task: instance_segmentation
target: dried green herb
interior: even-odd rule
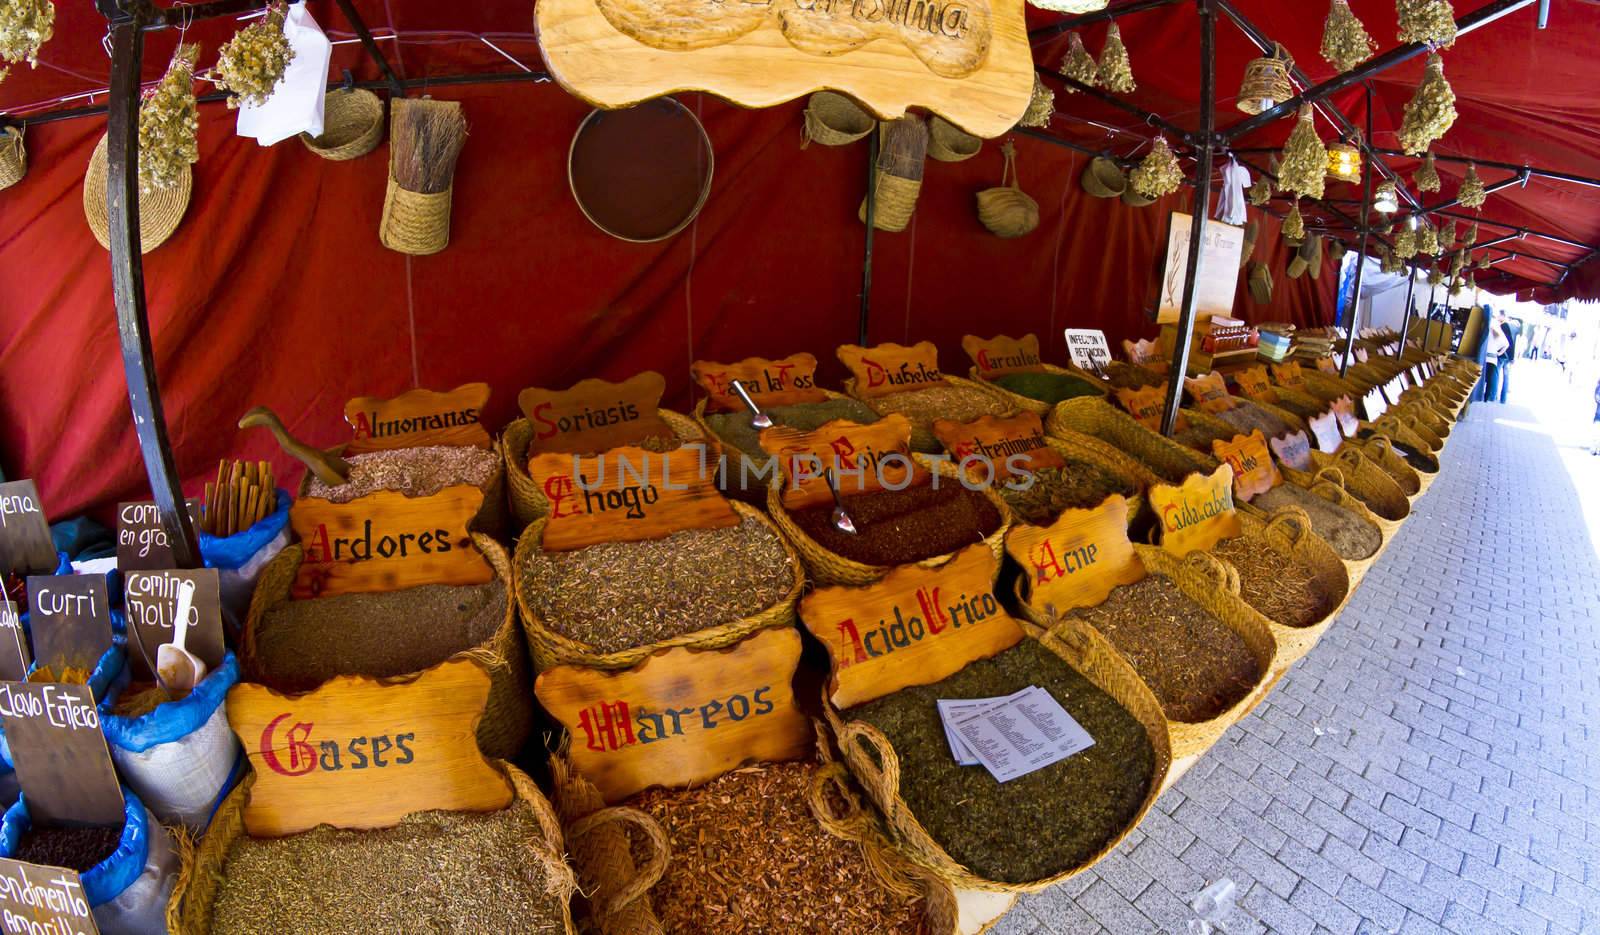
[[[1434,155],[1431,151],[1426,154],[1423,161],[1414,174],[1413,180],[1418,190],[1423,192],[1438,193],[1441,188],[1441,180],[1436,168]]]
[[[810,432],[828,421],[843,419],[869,425],[881,417],[862,401],[849,398],[838,398],[821,402],[769,407],[763,410],[776,424]],[[759,443],[759,430],[753,427],[749,413],[741,412],[708,414],[704,419],[718,439],[750,457],[763,460],[766,456]]]
[[[260,105],[269,98],[295,54],[284,32],[285,9],[280,3],[269,6],[263,19],[238,31],[234,37],[220,47],[216,70],[218,87],[233,92],[227,102],[229,109],[236,108],[242,103]]]
[[[1462,206],[1476,210],[1481,209],[1486,202],[1487,196],[1485,185],[1478,175],[1474,164],[1469,164],[1466,174],[1458,192],[1458,197]],[[1477,229],[1474,225],[1474,235]]]
[[[1001,514],[982,492],[969,490],[953,477],[939,477],[937,489],[931,482],[899,491],[886,490],[848,495],[842,498],[858,532],[853,535],[840,531],[832,523],[832,503],[792,510],[790,517],[800,529],[827,550],[848,559],[876,567],[905,564],[951,553],[981,541],[1001,527]]]
[[[1064,374],[1044,372],[1017,372],[994,377],[991,382],[1009,391],[1025,397],[1052,405],[1068,398],[1102,395],[1100,390],[1080,378]]]
[[[483,488],[489,485],[501,469],[500,459],[493,450],[469,446],[421,446],[383,450],[349,456],[345,460],[352,466],[349,476],[343,484],[331,487],[312,474],[306,496],[344,503],[381,491],[397,491],[408,497],[432,496],[448,486],[467,484]]]
[[[902,414],[909,418],[915,430],[930,432],[933,421],[944,418],[959,422],[973,421],[985,415],[1004,415],[1013,408],[997,395],[974,387],[964,385],[944,384],[920,389],[904,391],[871,398],[865,402],[881,415]]]
[[[1048,468],[1034,472],[1032,485],[1025,490],[1015,490],[1003,484],[995,488],[1017,515],[1019,521],[1041,526],[1051,525],[1066,509],[1089,509],[1097,506],[1113,493],[1131,496],[1138,492],[1137,485],[1122,481],[1096,464],[1069,458],[1061,468]]]
[[[1405,106],[1398,138],[1402,151],[1409,154],[1422,155],[1437,140],[1444,136],[1453,125],[1457,117],[1454,92],[1444,75],[1442,57],[1436,53],[1429,56],[1424,78],[1411,99]]]
[[[1247,196],[1251,205],[1262,208],[1271,202],[1273,195],[1273,187],[1271,178],[1265,173],[1259,173],[1247,192]]]
[[[1377,45],[1351,10],[1347,0],[1332,0],[1326,22],[1320,51],[1323,58],[1340,73],[1349,71],[1369,59],[1376,51]]]
[[[1131,186],[1138,194],[1151,199],[1159,198],[1178,190],[1185,178],[1177,159],[1163,137],[1157,137],[1150,152],[1139,165],[1132,170],[1129,177]]]
[[[1236,405],[1231,409],[1217,416],[1235,428],[1241,434],[1246,434],[1258,428],[1266,438],[1278,437],[1290,433],[1291,427],[1279,417],[1267,410],[1247,400],[1238,400]]]
[[[1127,94],[1136,90],[1137,85],[1132,72],[1129,56],[1120,34],[1120,30],[1116,22],[1112,21],[1109,26],[1099,62],[1097,67],[1101,86],[1114,93]]]
[[[1403,43],[1431,44],[1443,48],[1451,48],[1458,33],[1451,3],[1447,0],[1397,0],[1397,11],[1399,23],[1399,40]]]
[[[10,64],[26,63],[36,68],[38,51],[53,35],[55,8],[51,0],[0,0],[0,61],[8,64],[0,69],[0,82],[8,75]]]
[[[1383,543],[1380,530],[1362,517],[1320,497],[1310,491],[1291,483],[1285,483],[1253,498],[1251,504],[1269,513],[1287,506],[1300,507],[1309,515],[1314,532],[1329,543],[1341,558],[1350,561],[1358,561],[1371,557]]]
[[[1282,190],[1304,197],[1319,199],[1323,197],[1328,164],[1327,148],[1316,132],[1312,106],[1304,105],[1301,109],[1295,126],[1286,142],[1278,175],[1278,187]]]
[[[1218,542],[1209,552],[1215,556],[1233,565],[1240,576],[1240,597],[1247,604],[1275,622],[1290,627],[1303,627],[1316,623],[1332,609],[1332,598],[1321,590],[1311,569],[1288,555],[1276,551],[1259,542],[1252,542],[1243,537]]]
[[[1298,245],[1305,239],[1306,233],[1303,217],[1299,209],[1299,199],[1297,198],[1294,202],[1289,213],[1282,226],[1282,236],[1289,243]]]
[[[148,191],[173,188],[179,185],[188,166],[198,161],[197,131],[198,127],[197,101],[193,89],[193,69],[198,56],[198,45],[178,45],[164,75],[154,87],[146,93],[140,108],[138,138],[139,152],[138,167],[141,191]]]
[[[1054,92],[1044,84],[1036,73],[1028,106],[1017,124],[1023,127],[1043,127],[1048,125],[1054,113]]]
[[[1081,37],[1075,30],[1069,33],[1069,50],[1059,66],[1059,73],[1090,87],[1099,85],[1098,67],[1093,58],[1084,46]],[[1069,84],[1066,88],[1067,93],[1078,93],[1077,89]]]

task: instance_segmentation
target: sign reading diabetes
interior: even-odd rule
[[[1158,386],[1136,389],[1118,388],[1114,390],[1117,398],[1133,418],[1142,426],[1153,431],[1160,432],[1169,383],[1164,382]],[[1186,419],[1180,410],[1175,423],[1174,432],[1184,431],[1188,426]]]
[[[345,455],[395,448],[427,446],[469,446],[488,448],[493,442],[481,422],[481,414],[491,393],[488,383],[477,382],[463,385],[447,392],[415,389],[390,399],[364,396],[348,400],[343,413],[353,432],[352,440],[345,446]]]
[[[709,780],[744,762],[789,760],[806,754],[815,736],[808,717],[795,705],[792,683],[801,653],[801,635],[791,627],[763,629],[727,649],[706,651],[680,647],[659,652],[632,669],[614,672],[573,666],[558,666],[539,673],[534,690],[541,704],[564,726],[571,737],[571,757],[578,772],[594,783],[609,804],[652,786],[685,786]]]
[[[449,487],[427,497],[408,497],[397,491],[382,491],[341,504],[306,496],[295,501],[289,511],[290,525],[306,551],[290,593],[297,599],[356,592],[387,591],[429,584],[482,584],[493,578],[493,570],[473,545],[466,526],[482,506],[483,490],[466,484]]]
[[[988,377],[1019,372],[1035,372],[1043,370],[1038,336],[1034,334],[1028,334],[1017,340],[1003,334],[986,340],[970,334],[963,337],[962,346],[973,362],[981,376]]]
[[[1303,387],[1305,383],[1305,377],[1301,365],[1297,360],[1272,365],[1271,369],[1275,381],[1281,386],[1293,388]],[[1318,360],[1319,367],[1323,360],[1327,360],[1331,366],[1332,361],[1324,358]]]
[[[932,342],[925,341],[909,347],[891,343],[865,348],[854,345],[842,345],[837,348],[837,357],[850,370],[856,381],[856,392],[865,398],[924,388],[944,383],[944,376],[938,367],[937,348]]]
[[[1213,474],[1193,473],[1179,486],[1157,484],[1149,489],[1150,502],[1162,525],[1162,546],[1168,551],[1183,557],[1193,551],[1209,549],[1219,541],[1242,535],[1242,526],[1235,510],[1232,492],[1233,468],[1224,462]]]
[[[530,476],[552,504],[541,545],[549,551],[571,550],[605,542],[639,541],[659,538],[689,528],[721,528],[739,524],[739,517],[715,485],[714,473],[704,467],[702,447],[684,447],[662,454],[639,448],[619,448],[591,457],[556,454],[537,455],[527,463]]]
[[[1221,374],[1214,371],[1199,377],[1185,379],[1185,388],[1195,400],[1198,407],[1201,411],[1209,413],[1227,412],[1234,408],[1235,402],[1228,392],[1225,381]]]
[[[708,412],[744,411],[746,407],[732,387],[736,381],[760,408],[822,402],[827,399],[827,394],[816,386],[815,377],[818,360],[808,352],[775,360],[753,357],[729,364],[696,360],[691,366],[691,376],[708,394],[706,408]]]
[[[925,480],[928,472],[910,457],[910,420],[902,414],[894,414],[866,426],[846,420],[833,420],[809,432],[779,425],[760,432],[761,448],[778,459],[782,485],[781,500],[784,507],[790,510],[832,502],[827,476],[831,472],[842,495],[913,486]]]
[[[1258,365],[1240,371],[1233,376],[1241,394],[1249,399],[1270,404],[1277,403],[1278,396],[1270,381],[1265,366]]]
[[[665,389],[665,379],[658,372],[646,371],[619,383],[596,379],[586,379],[563,391],[534,388],[524,389],[518,396],[519,407],[530,423],[533,434],[529,446],[529,454],[549,452],[593,454],[617,447],[636,445],[650,438],[673,436],[672,428],[658,415],[660,401]]]
[[[1061,468],[1066,460],[1047,443],[1041,418],[1032,412],[1019,412],[1009,416],[984,416],[973,422],[961,423],[946,419],[936,419],[932,426],[935,436],[958,463],[973,459],[967,466],[969,475],[992,484],[1047,468]]]
[[[1026,573],[1024,593],[1030,606],[1041,610],[1050,605],[1058,612],[1100,604],[1118,586],[1135,583],[1147,574],[1127,535],[1128,509],[1126,498],[1116,493],[1093,509],[1068,509],[1049,527],[1017,525],[1006,536],[1006,550]]]
[[[1212,445],[1214,455],[1234,469],[1233,487],[1235,496],[1238,500],[1247,502],[1254,497],[1268,491],[1282,482],[1282,478],[1271,456],[1264,436],[1260,429],[1254,429],[1247,435],[1236,435],[1230,441],[1213,440]]]
[[[798,611],[806,628],[826,646],[832,661],[830,700],[842,710],[908,687],[933,683],[954,674],[973,661],[991,656],[1017,644],[1024,636],[1016,621],[1005,612],[992,592],[999,565],[995,553],[981,543],[966,548],[938,567],[902,565],[875,584],[863,588],[835,587],[817,589],[802,600]]]
[[[509,806],[513,795],[508,779],[487,761],[477,747],[476,732],[490,689],[490,676],[477,660],[461,659],[441,663],[406,682],[342,675],[307,693],[291,697],[254,683],[238,683],[227,695],[227,716],[253,767],[255,779],[244,813],[244,825],[252,836],[275,837],[309,829],[325,823],[340,828],[381,828],[393,825],[409,813],[427,810],[490,811]]]

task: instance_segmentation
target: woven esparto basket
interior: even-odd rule
[[[483,489],[484,499],[478,511],[468,524],[469,530],[498,538],[505,534],[507,519],[507,484],[504,469],[500,469]],[[307,498],[313,476],[308,469],[303,474],[296,491],[296,499]],[[505,462],[498,440],[492,442],[492,449],[497,461]],[[342,444],[328,449],[327,453],[336,456],[342,456],[347,445]]]
[[[953,859],[923,827],[900,794],[901,782],[899,758],[885,734],[864,721],[849,720],[849,711],[838,711],[824,696],[823,711],[847,765],[892,830],[900,852],[956,888],[1003,893],[1035,892],[1051,887],[1093,866],[1110,852],[1142,821],[1160,792],[1173,758],[1168,726],[1156,697],[1104,636],[1080,621],[1069,617],[1048,631],[1019,620],[1028,638],[1034,639],[1122,706],[1144,727],[1154,755],[1154,766],[1144,800],[1126,828],[1111,837],[1103,847],[1082,864],[1043,879],[1022,883],[1009,883],[983,878]]]
[[[1344,480],[1346,489],[1368,506],[1379,517],[1399,524],[1410,515],[1410,502],[1393,478],[1357,448],[1345,446],[1337,454],[1329,455],[1313,449],[1311,453],[1313,467],[1318,471],[1328,468],[1336,468]]]
[[[382,138],[384,129],[384,103],[378,96],[365,89],[340,89],[327,92],[324,97],[324,122],[322,135],[316,136],[301,132],[298,137],[308,150],[325,159],[336,161],[350,160],[366,154],[374,149]]]
[[[1098,439],[1077,433],[1066,433],[1072,436],[1046,435],[1046,445],[1068,459],[1088,461],[1101,467],[1114,476],[1132,485],[1138,492],[1132,495],[1125,495],[1128,505],[1128,523],[1131,528],[1148,508],[1147,490],[1153,485],[1162,483],[1161,479],[1142,463]]]
[[[1344,510],[1377,529],[1380,536],[1380,544],[1373,554],[1363,559],[1339,559],[1346,569],[1350,593],[1354,591],[1367,572],[1386,549],[1396,526],[1375,516],[1358,500],[1344,489],[1336,471],[1321,478],[1285,467],[1280,467],[1287,483],[1291,483]],[[1263,520],[1271,519],[1277,513],[1270,513],[1249,503],[1238,503],[1240,516],[1248,514]],[[1298,508],[1284,507],[1278,513]]]
[[[1021,190],[1016,164],[1014,146],[1009,140],[1003,145],[1004,165],[1000,186],[980,191],[976,196],[978,218],[985,228],[1002,239],[1014,239],[1027,235],[1037,228],[1040,219],[1038,203]]]
[[[910,445],[914,451],[926,453],[938,453],[944,449],[931,429],[932,419],[925,422],[912,418],[912,430]],[[971,390],[995,400],[1002,405],[1008,404],[1008,399],[1000,394],[999,388],[986,382],[975,381],[946,374],[943,378],[945,384],[952,387]],[[876,408],[875,401],[883,397],[868,397],[860,394],[854,377],[844,379],[843,386],[846,395],[861,401],[882,415],[890,414]]]
[[[1042,417],[1048,415],[1052,404],[1020,395],[995,383],[981,375],[977,367],[973,366],[969,370],[969,378],[972,382],[977,383],[999,395],[1019,410],[1033,413]],[[1080,380],[1097,391],[1098,395],[1104,397],[1107,392],[1105,383],[1093,375],[1076,368],[1066,368],[1048,363],[1040,363],[1038,372],[1070,377]]]
[[[506,427],[500,440],[500,449],[504,457],[506,479],[513,519],[518,529],[549,514],[550,502],[528,473],[529,447],[533,438],[533,427],[527,418],[523,417],[514,420]],[[707,443],[706,459],[709,465],[715,462],[717,452],[699,425],[692,419],[670,410],[658,409],[658,415],[685,444]]]
[[[472,541],[507,589],[503,618],[492,637],[476,647],[456,653],[448,659],[472,659],[483,665],[491,679],[490,691],[477,730],[478,745],[490,757],[504,757],[516,755],[532,726],[532,680],[511,594],[516,588],[515,576],[504,548],[488,536],[473,532]],[[270,610],[281,601],[288,600],[291,586],[303,560],[304,548],[297,542],[286,547],[266,565],[258,577],[244,625],[238,653],[245,680],[263,681],[263,674],[255,654],[255,636]]]
[[[902,232],[909,226],[920,192],[922,181],[902,178],[879,170],[874,170],[875,200],[873,225],[878,230],[889,232]],[[864,198],[857,215],[862,223],[866,223],[866,202]]]
[[[1359,450],[1393,479],[1404,495],[1414,502],[1425,489],[1421,474],[1395,450],[1389,438],[1380,434],[1373,437],[1360,445]]]
[[[1112,160],[1105,157],[1094,157],[1086,168],[1081,177],[1081,185],[1091,196],[1108,199],[1121,197],[1127,189],[1128,184],[1126,173]]]
[[[1105,400],[1081,397],[1062,401],[1052,409],[1046,421],[1046,433],[1070,440],[1074,434],[1092,436],[1141,461],[1166,483],[1181,484],[1188,475],[1199,472],[1208,474],[1218,467],[1219,462],[1209,455],[1197,452],[1146,428]]]
[[[864,138],[876,128],[877,121],[848,97],[831,91],[818,91],[809,96],[804,115],[804,139],[829,146],[846,145]]]
[[[1281,624],[1264,615],[1278,648],[1275,669],[1281,672],[1310,651],[1343,609],[1353,591],[1347,567],[1330,545],[1314,533],[1309,517],[1299,507],[1286,507],[1268,516],[1255,511],[1238,511],[1245,539],[1255,545],[1288,556],[1296,563],[1311,570],[1313,574],[1313,588],[1329,601],[1328,609],[1321,618],[1305,626],[1293,627]]]
[[[0,128],[0,190],[10,187],[20,181],[26,173],[27,167],[26,153],[22,130],[15,127]]]
[[[579,888],[575,900],[584,930],[607,935],[662,935],[663,929],[653,910],[649,892],[663,874],[670,858],[670,845],[660,824],[643,811],[626,807],[607,807],[597,788],[574,770],[564,748],[550,757],[552,804],[564,829],[565,847],[575,869]],[[645,856],[641,865],[634,861],[636,839]]]
[[[139,204],[141,253],[149,253],[169,239],[182,220],[190,201],[193,175],[191,167],[185,167],[178,184],[170,189],[159,189],[139,193]],[[84,180],[83,197],[85,215],[91,231],[101,246],[109,249],[109,220],[107,202],[107,138],[103,135],[92,154]]]
[[[168,902],[167,929],[173,935],[208,935],[212,930],[212,916],[216,899],[227,874],[227,861],[234,842],[246,834],[243,815],[254,781],[254,773],[248,773],[218,807],[204,837],[196,848],[191,868],[180,877]],[[519,852],[538,865],[555,901],[561,904],[565,935],[578,935],[570,913],[570,902],[578,883],[563,857],[562,829],[553,809],[532,779],[508,761],[496,760],[493,764],[508,777],[516,797],[534,811],[539,830],[537,837],[531,835]],[[472,920],[462,919],[461,928],[470,929]]]
[[[983,139],[967,133],[941,117],[934,115],[929,120],[929,142],[927,155],[936,160],[944,162],[960,162],[975,156],[981,149]]]
[[[1358,421],[1358,430],[1386,435],[1395,440],[1431,454],[1440,450],[1435,445],[1436,439],[1430,439],[1421,434],[1415,421],[1390,411],[1385,413],[1374,422]],[[1441,447],[1443,442],[1437,442]]]
[[[1344,396],[1350,396],[1353,400],[1358,400],[1361,394],[1354,383],[1322,372],[1302,364],[1302,375],[1305,381],[1303,391],[1324,402],[1332,402]]]
[[[876,582],[892,571],[895,567],[869,565],[843,557],[825,548],[796,525],[782,502],[782,483],[768,488],[767,512],[771,519],[800,556],[813,584],[818,587],[835,585],[864,586]],[[1005,535],[1013,523],[1012,511],[1002,498],[991,489],[983,489],[982,493],[999,512],[1001,524],[983,540],[998,561],[1003,561]],[[942,477],[941,483],[962,484],[959,469],[947,460],[933,462],[914,452],[913,457],[920,466],[930,469]],[[922,567],[934,567],[951,560],[954,552],[911,563]]]
[[[380,242],[386,247],[397,252],[417,256],[434,254],[448,247],[453,185],[440,193],[420,193],[402,189],[391,175],[387,183],[379,230]]]
[[[759,487],[748,487],[745,482],[757,480],[741,472],[738,461],[742,452],[715,433],[707,420],[706,405],[707,399],[703,398],[696,402],[692,415],[693,420],[703,435],[708,448],[707,461],[716,461],[725,455],[728,463],[720,466],[719,487],[727,497],[748,503],[764,510],[766,503],[766,487],[773,475],[766,475]],[[846,398],[844,394],[823,388],[819,388],[828,401]]]
[[[781,540],[791,565],[792,579],[789,589],[781,600],[748,617],[652,643],[613,652],[600,652],[587,644],[564,636],[550,627],[528,606],[522,575],[525,555],[542,547],[543,533],[549,518],[541,518],[529,524],[518,539],[515,552],[516,600],[536,670],[542,672],[559,665],[573,665],[592,669],[621,670],[639,664],[658,651],[682,647],[705,651],[725,648],[762,629],[794,626],[795,605],[806,582],[800,560],[787,539],[779,534],[782,528],[756,509],[738,501],[729,501],[741,520],[755,518]]]
[[[1249,292],[1252,300],[1255,304],[1262,305],[1270,304],[1272,297],[1274,284],[1270,270],[1265,263],[1258,261],[1252,261],[1247,264],[1249,272],[1247,279]]]

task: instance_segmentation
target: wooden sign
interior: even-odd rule
[[[973,361],[980,375],[988,377],[1020,372],[1039,372],[1043,370],[1039,340],[1036,334],[1028,334],[1018,340],[1002,335],[987,339],[968,334],[962,338],[962,347]]]
[[[130,653],[139,678],[147,680],[155,678],[149,664],[154,661],[159,646],[174,641],[174,623],[181,583],[193,581],[195,589],[186,622],[185,648],[214,670],[222,664],[225,654],[219,588],[219,572],[215,569],[184,570],[132,571],[124,575],[125,606],[128,624],[133,630],[130,641],[136,650]]]
[[[916,485],[926,477],[927,471],[916,464],[910,453],[910,420],[902,414],[893,414],[867,426],[844,420],[833,420],[810,432],[780,425],[760,432],[760,443],[764,451],[777,457],[783,485],[781,496],[784,507],[790,510],[832,502],[827,479],[830,471],[842,496]]]
[[[1402,393],[1412,387],[1412,383],[1406,371],[1403,370],[1395,374],[1392,382],[1396,384],[1398,388]]]
[[[1064,458],[1047,444],[1042,420],[1036,413],[1021,411],[1008,416],[984,416],[973,422],[961,423],[946,419],[936,419],[932,427],[934,434],[959,465],[964,466],[970,476],[990,485],[1047,468],[1060,468],[1066,463]]]
[[[1339,370],[1338,366],[1331,357],[1320,357],[1315,360],[1316,367],[1319,371],[1330,376],[1339,376]],[[1280,379],[1280,384],[1287,386],[1291,384],[1283,383]]]
[[[16,605],[8,598],[0,595],[0,681],[24,681],[31,662],[30,651]]]
[[[673,0],[648,4],[642,0],[542,0],[535,8],[535,29],[550,73],[571,93],[597,107],[615,109],[681,90],[702,90],[744,107],[768,108],[824,87],[847,94],[883,120],[901,116],[911,107],[924,107],[977,136],[997,137],[1015,125],[1027,108],[1034,79],[1022,0],[970,0],[917,10],[880,3],[847,5],[807,0],[724,4],[715,0]]]
[[[657,372],[648,370],[618,384],[598,379],[586,379],[563,391],[534,388],[524,389],[518,396],[519,407],[532,426],[533,433],[528,454],[552,452],[592,454],[618,447],[636,445],[649,438],[672,436],[672,430],[658,414],[661,398],[665,391],[665,379]]]
[[[27,581],[30,610],[30,627],[35,660],[42,666],[51,666],[58,675],[65,668],[92,671],[100,658],[112,645],[112,625],[106,579],[103,575],[30,576]]]
[[[1201,411],[1215,414],[1229,411],[1234,408],[1235,404],[1227,389],[1225,381],[1221,374],[1214,371],[1199,377],[1185,378],[1185,388],[1195,401],[1197,406]]]
[[[1310,439],[1307,432],[1301,431],[1270,440],[1269,444],[1280,462],[1293,470],[1306,472],[1311,470]]]
[[[1364,348],[1359,348],[1359,346],[1354,353],[1355,360],[1360,363],[1366,363],[1369,359],[1369,352]]]
[[[295,500],[289,511],[291,529],[305,547],[305,555],[290,592],[297,599],[357,592],[389,591],[429,584],[467,585],[485,583],[494,576],[490,567],[472,543],[466,527],[482,505],[483,490],[463,483],[426,497],[408,497],[397,491],[382,491],[342,504],[308,496]]]
[[[1233,468],[1224,462],[1211,476],[1196,472],[1188,477],[1181,486],[1158,484],[1151,487],[1148,496],[1162,527],[1162,545],[1168,551],[1183,557],[1193,551],[1209,549],[1219,541],[1241,535],[1242,527],[1234,507],[1232,492]]]
[[[0,682],[0,714],[20,785],[27,798],[30,817],[36,827],[115,825],[124,825],[124,799],[102,730],[98,711],[89,685],[48,682]]]
[[[1163,361],[1159,341],[1142,339],[1135,342],[1123,341],[1122,345],[1129,362],[1140,366],[1152,363],[1157,363]]]
[[[624,542],[657,539],[685,529],[737,526],[739,517],[716,486],[714,471],[705,466],[702,448],[694,446],[661,453],[626,446],[588,457],[559,454],[541,454],[528,461],[529,475],[550,501],[550,510],[541,545],[548,551],[566,551],[606,542]]]
[[[863,399],[943,384],[944,377],[938,366],[937,349],[932,342],[924,341],[909,347],[891,343],[865,348],[854,345],[840,345],[836,354],[856,379],[856,391]]]
[[[1164,382],[1158,386],[1137,389],[1115,388],[1114,392],[1118,400],[1135,420],[1142,426],[1154,432],[1160,432],[1168,390],[1168,383]],[[1184,431],[1188,426],[1181,410],[1177,417],[1174,431]]]
[[[49,573],[57,567],[57,557],[48,525],[34,481],[27,479],[0,484],[0,574],[27,575]]]
[[[117,511],[117,566],[121,571],[167,568],[175,567],[170,542],[157,506],[153,501],[119,503]],[[185,501],[191,522],[198,531],[200,525],[200,505],[198,500],[190,499]]]
[[[70,869],[29,863],[0,857],[0,919],[5,919],[6,931],[61,935],[98,935],[98,929],[78,873]]]
[[[828,395],[816,385],[815,374],[818,363],[814,355],[801,353],[777,360],[753,357],[729,364],[696,360],[691,366],[691,376],[708,394],[706,410],[710,412],[746,411],[746,406],[732,388],[736,381],[760,408],[824,402]]]
[[[1331,454],[1338,450],[1342,442],[1343,437],[1340,430],[1337,414],[1331,410],[1311,419],[1307,421],[1315,441],[1317,450]]]
[[[1233,487],[1236,500],[1247,502],[1254,497],[1270,490],[1282,482],[1282,477],[1270,453],[1265,437],[1260,429],[1254,429],[1247,435],[1237,435],[1227,441],[1217,439],[1212,441],[1213,452],[1218,459],[1227,463],[1234,470]]]
[[[1271,365],[1272,377],[1279,386],[1291,388],[1301,388],[1305,386],[1305,377],[1301,365],[1298,361],[1288,361]],[[1332,361],[1326,358],[1320,358],[1318,360],[1319,370],[1321,363],[1325,360],[1331,365]]]
[[[1398,379],[1393,379],[1381,385],[1379,389],[1385,401],[1391,406],[1400,404],[1404,390]]]
[[[277,837],[327,824],[340,828],[366,829],[392,826],[407,814],[426,810],[493,811],[509,805],[514,797],[508,780],[480,753],[475,733],[490,691],[490,677],[478,660],[458,659],[436,665],[407,682],[342,675],[305,694],[290,697],[258,684],[243,682],[229,690],[226,714],[257,776],[244,811],[245,829],[255,837]]]
[[[1276,404],[1278,396],[1269,378],[1266,367],[1260,365],[1239,371],[1233,375],[1241,395],[1249,399],[1270,404]]]
[[[946,563],[933,568],[917,565],[899,566],[881,581],[863,588],[835,587],[817,589],[800,601],[799,613],[806,628],[826,646],[833,664],[829,687],[831,702],[843,710],[908,687],[934,683],[961,670],[970,662],[992,656],[1017,644],[1024,636],[1016,621],[1004,611],[992,591],[1000,563],[992,551],[981,543],[963,549]]]
[[[1140,581],[1147,574],[1127,535],[1128,509],[1126,498],[1115,493],[1094,509],[1068,509],[1049,527],[1017,525],[1007,533],[1006,550],[1025,572],[1028,605],[1037,609],[1054,608],[1056,612],[1097,605],[1105,600],[1115,587]]]
[[[1096,329],[1083,329],[1065,328],[1064,337],[1072,364],[1091,373],[1102,376],[1112,359],[1108,342],[1104,331]]]
[[[1340,430],[1344,437],[1348,438],[1355,437],[1359,429],[1359,422],[1355,410],[1355,406],[1350,397],[1346,395],[1339,398],[1331,403],[1331,410],[1337,418]]]
[[[801,655],[801,635],[791,627],[763,629],[731,647],[711,652],[682,647],[659,652],[632,669],[615,671],[561,665],[539,673],[534,690],[540,703],[571,735],[571,757],[578,772],[595,784],[609,804],[652,786],[681,787],[705,782],[743,763],[788,760],[805,755],[814,747],[814,729],[795,703],[792,683]]]
[[[466,446],[489,448],[493,442],[481,422],[481,414],[491,394],[488,383],[478,382],[463,385],[447,392],[414,389],[393,398],[359,397],[348,400],[344,410],[345,420],[353,430],[353,437],[343,450],[346,455],[387,449],[428,446]]]
[[[1366,417],[1366,421],[1374,421],[1380,417],[1387,411],[1388,405],[1379,389],[1374,389],[1362,398],[1362,407]]]

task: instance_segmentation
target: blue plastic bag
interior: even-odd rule
[[[276,506],[274,511],[247,529],[228,537],[218,537],[202,532],[198,536],[204,566],[219,570],[219,591],[224,614],[232,632],[236,633],[249,605],[256,577],[260,571],[289,541],[288,516],[291,498],[287,490],[276,489]]]

